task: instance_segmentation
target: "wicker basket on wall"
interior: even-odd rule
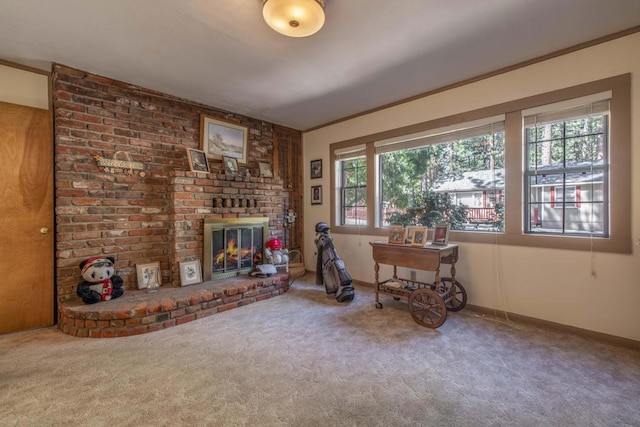
[[[289,278],[295,278],[303,276],[306,272],[305,266],[302,253],[298,249],[294,249],[289,251],[290,260],[288,265],[289,269]]]

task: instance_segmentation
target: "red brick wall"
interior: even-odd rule
[[[273,161],[273,124],[205,106],[136,86],[55,64],[52,77],[55,144],[56,230],[56,262],[58,301],[65,301],[75,295],[76,286],[81,280],[79,263],[90,256],[107,255],[116,257],[116,273],[123,278],[127,289],[137,289],[135,264],[160,261],[163,285],[179,286],[178,262],[202,258],[203,218],[248,216],[269,217],[271,234],[282,239],[283,203],[285,197],[281,180],[255,177],[243,178],[224,175],[222,162],[210,161],[212,173],[208,175],[189,172],[185,148],[200,147],[200,115],[204,114],[248,127],[247,164],[254,175],[258,175],[257,161]],[[128,152],[132,160],[146,164],[145,175],[100,172],[93,155],[112,159],[117,151]]]

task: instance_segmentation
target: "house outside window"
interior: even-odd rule
[[[608,141],[609,99],[559,109],[552,106],[524,117],[526,154],[525,191],[528,207],[525,211],[525,232],[540,234],[594,235],[600,237],[607,237],[609,228],[608,221]]]
[[[580,186],[567,186],[564,188],[561,186],[556,186],[551,188],[552,193],[551,196],[552,202],[552,206],[559,209],[564,208],[579,208],[579,196]]]

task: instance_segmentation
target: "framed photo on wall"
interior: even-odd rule
[[[310,177],[311,179],[315,179],[322,178],[322,159],[317,159],[319,160],[312,160],[310,163]]]
[[[450,224],[446,223],[442,223],[440,224],[436,224],[435,226],[433,242],[434,245],[446,245],[448,242],[449,236]]]
[[[187,148],[187,152],[189,165],[191,172],[197,172],[210,173],[209,164],[205,152],[197,149]]]
[[[311,189],[311,204],[314,205],[322,204],[322,186],[312,186]]]
[[[180,276],[181,286],[186,286],[201,283],[202,281],[202,276],[200,264],[200,260],[193,260],[195,261],[180,262],[179,265]]]
[[[213,159],[222,160],[223,156],[235,158],[240,163],[246,163],[247,139],[248,131],[247,127],[215,119],[205,115],[201,115],[201,123],[200,127],[201,135],[201,150],[205,152],[208,158]]]
[[[137,264],[136,266],[138,289],[151,289],[158,288],[161,284],[161,277],[160,262],[153,262],[155,263]]]

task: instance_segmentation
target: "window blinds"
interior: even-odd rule
[[[433,129],[421,132],[387,139],[374,142],[374,145],[376,154],[387,153],[402,150],[419,148],[431,145],[449,142],[498,133],[504,131],[504,115],[500,115],[479,120],[441,128]]]
[[[352,146],[338,149],[334,150],[335,160],[340,160],[351,159],[365,156],[366,152],[366,144],[360,144],[358,145]]]
[[[530,127],[539,125],[595,115],[601,115],[609,112],[610,106],[611,91],[608,91],[567,101],[546,105],[522,111],[523,120],[525,127]]]

